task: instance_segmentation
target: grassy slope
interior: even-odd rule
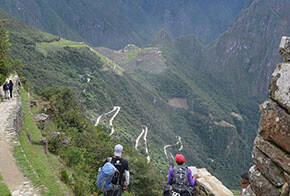
[[[121,111],[114,122],[116,129],[115,137],[133,145],[141,130],[142,125],[147,125],[149,129],[148,141],[150,154],[154,164],[165,172],[169,164],[163,153],[163,146],[175,143],[177,134],[183,137],[184,151],[189,164],[201,167],[206,167],[228,185],[237,186],[240,173],[247,169],[250,157],[247,151],[241,151],[241,149],[251,149],[247,146],[252,138],[246,136],[248,130],[252,129],[256,119],[252,119],[251,123],[246,123],[248,119],[242,122],[237,122],[228,114],[232,111],[245,115],[241,108],[234,102],[226,91],[224,92],[220,85],[213,80],[206,80],[211,77],[202,72],[198,67],[201,62],[197,61],[193,66],[190,62],[195,62],[196,56],[188,59],[185,57],[191,55],[181,55],[181,48],[185,47],[187,42],[192,44],[187,47],[185,51],[195,52],[189,49],[196,48],[196,55],[204,55],[202,50],[194,40],[189,39],[172,44],[163,48],[169,69],[164,73],[157,75],[142,71],[138,71],[132,74],[115,74],[111,68],[104,70],[104,62],[112,62],[106,58],[99,55],[81,43],[71,42],[30,28],[10,18],[7,24],[10,34],[13,56],[21,59],[25,65],[22,71],[37,92],[54,85],[61,86],[68,86],[77,92],[88,112],[88,116],[94,121],[98,115],[111,110],[114,105],[121,106]],[[190,110],[176,109],[166,105],[167,100],[176,96],[181,96],[188,99]],[[222,119],[239,126],[241,133],[237,130],[231,128],[215,126],[212,121]],[[108,124],[105,118],[101,124]],[[157,103],[152,103],[155,96]],[[171,149],[174,154],[177,149]],[[133,59],[135,54],[130,54]],[[87,82],[88,77],[91,81]]]
[[[11,196],[11,194],[7,186],[3,181],[3,179],[0,173],[0,195],[3,196]]]
[[[47,157],[44,153],[44,150],[42,146],[30,144],[25,134],[30,134],[32,141],[40,141],[43,137],[40,131],[37,127],[34,120],[34,116],[30,114],[28,108],[27,104],[29,100],[25,91],[22,89],[20,89],[24,113],[24,127],[20,134],[20,141],[21,145],[14,148],[14,156],[16,157],[17,163],[21,168],[25,175],[27,175],[32,181],[35,186],[39,186],[43,185],[48,188],[48,191],[42,189],[43,195],[52,195],[50,196],[60,195],[58,196],[66,195],[65,192],[71,194],[71,191],[60,181],[59,176],[59,165],[62,165],[59,159],[50,153]],[[30,168],[33,167],[34,171]]]

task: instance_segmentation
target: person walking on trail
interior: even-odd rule
[[[112,184],[115,185],[119,185],[120,188],[118,190],[114,190],[108,191],[104,193],[104,196],[121,196],[122,194],[122,189],[125,190],[128,188],[130,175],[129,170],[129,166],[128,161],[122,158],[121,158],[123,150],[123,146],[119,144],[117,144],[114,149],[114,156],[110,159],[112,160],[108,160],[105,162],[109,161],[116,167],[119,172],[114,177],[112,180]],[[125,173],[125,181],[124,183],[123,176]]]
[[[8,82],[5,82],[4,86],[3,84],[4,98],[7,99],[8,98],[8,94],[9,86]]]
[[[10,94],[10,98],[12,98],[13,87],[14,85],[12,81],[11,79],[8,85],[8,87]]]
[[[185,162],[186,162],[185,157],[181,154],[176,154],[176,160],[177,166],[172,167],[169,169],[167,182],[166,183],[163,194],[165,196],[193,196],[194,194],[194,186],[196,181],[197,175],[196,173],[193,177],[190,169],[184,166]]]
[[[242,174],[240,179],[241,189],[239,196],[241,196],[246,190],[250,183],[249,180],[248,173],[243,173],[245,174]]]

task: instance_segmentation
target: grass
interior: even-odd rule
[[[139,48],[133,51],[125,52],[124,54],[128,55],[129,59],[128,57],[128,61],[131,61],[132,60],[142,52],[142,49]]]
[[[240,190],[231,190],[232,192],[235,196],[239,196],[240,192]]]
[[[70,47],[75,48],[86,47],[88,48],[95,54],[99,57],[101,61],[104,65],[108,65],[113,68],[117,70],[119,74],[121,74],[125,71],[124,68],[123,68],[110,59],[101,54],[91,47],[82,42],[77,42],[66,40],[62,38],[58,41],[46,42],[41,42],[36,44],[36,49],[44,55],[46,56],[48,51],[50,50],[61,49],[59,48]]]
[[[65,191],[70,194],[72,192],[58,179],[59,173],[55,172],[61,169],[56,165],[60,164],[58,160],[55,156],[50,154],[47,157],[44,153],[44,150],[42,146],[30,144],[25,134],[30,134],[33,141],[39,141],[43,138],[41,134],[34,121],[33,115],[29,114],[29,110],[27,104],[28,98],[25,91],[22,89],[20,89],[21,94],[24,113],[24,127],[20,134],[20,146],[16,146],[14,149],[14,155],[17,161],[17,163],[21,168],[24,174],[29,177],[35,186],[39,186],[43,185],[47,187],[48,191],[42,190],[44,196],[53,196],[57,195],[60,196],[65,195]]]
[[[91,51],[97,55],[99,58],[100,56],[100,61],[105,65],[110,65],[119,71],[121,75],[125,70],[125,69],[120,66],[110,59],[101,54],[95,50],[93,48],[89,47]]]
[[[3,179],[1,175],[0,176],[0,195],[3,196],[11,196],[11,194],[7,186],[3,181]]]

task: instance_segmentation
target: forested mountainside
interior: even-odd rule
[[[193,1],[189,0],[143,0],[139,1],[129,0],[102,0],[98,1],[92,0],[73,1],[59,0],[40,1],[34,0],[27,1],[21,0],[0,0],[0,7],[6,10],[7,12],[28,24],[50,33],[61,36],[67,39],[78,41],[83,41],[95,46],[101,46],[120,49],[130,43],[142,46],[149,43],[157,32],[163,29],[169,32],[172,36],[176,37],[187,34],[196,34],[203,44],[207,44],[213,41],[222,33],[227,30],[245,4],[245,0],[197,0]]]
[[[228,85],[232,92],[234,92],[236,96],[247,96],[248,94],[256,96],[262,95],[266,95],[272,73],[277,63],[281,62],[281,57],[279,57],[277,50],[281,37],[290,34],[290,30],[289,26],[290,16],[289,12],[290,6],[290,0],[253,0],[247,2],[247,7],[242,11],[232,27],[218,39],[210,51],[211,56],[208,68],[215,78],[223,83]]]
[[[179,151],[186,155],[189,164],[207,168],[223,182],[230,187],[238,187],[240,174],[247,170],[250,164],[252,144],[258,126],[258,104],[265,98],[269,77],[276,63],[280,62],[276,49],[281,36],[289,33],[289,14],[287,10],[290,5],[289,0],[247,0],[246,8],[241,12],[230,30],[226,32],[209,48],[202,46],[197,37],[190,35],[173,38],[181,34],[168,29],[155,34],[151,46],[139,47],[131,44],[119,50],[114,50],[102,47],[92,47],[82,42],[71,41],[33,29],[14,19],[6,20],[12,46],[12,55],[22,60],[23,64],[22,73],[37,93],[50,86],[67,86],[77,92],[79,100],[86,109],[88,117],[97,125],[112,134],[113,139],[119,138],[134,147],[147,157],[155,166],[163,171],[172,163],[172,155]],[[124,25],[122,15],[111,15],[105,21],[114,21],[104,34],[94,34],[89,28],[85,28],[95,40],[80,39],[93,44],[103,40],[102,45],[118,48],[129,43],[145,44],[153,37],[153,32],[143,37],[136,31],[132,31],[133,27],[145,33],[144,28],[156,31],[165,26],[152,22],[150,18],[141,18],[142,13],[131,8],[135,7],[146,9],[136,2],[127,7],[126,1],[118,1],[120,10],[115,9],[115,5],[109,6],[110,0],[99,4],[103,6],[94,20],[102,19],[104,10],[120,11],[127,8],[127,13],[134,13],[142,27],[136,26],[129,22]],[[19,5],[21,10],[33,4],[35,10],[49,9],[55,11],[52,7],[73,9],[62,1],[45,1],[45,7],[33,1],[24,4],[19,1],[5,1],[5,5]],[[44,26],[51,32],[57,29],[66,33],[77,40],[86,34],[80,35],[73,33],[72,29],[77,27],[60,18],[55,18],[55,26]],[[45,21],[35,20],[35,26],[52,24],[48,16],[53,16],[50,11],[37,11],[43,15]],[[146,5],[158,6],[160,1],[146,1]],[[78,16],[79,24],[85,24],[86,19]],[[149,10],[157,19],[160,12]],[[190,9],[189,1],[183,1],[180,6],[185,5]],[[195,3],[208,3],[207,10],[212,6],[206,1],[198,1]],[[26,11],[20,12],[23,19],[28,15]],[[1,11],[1,18],[8,18],[7,14]],[[178,2],[170,1],[168,9]],[[122,26],[122,34],[114,30]],[[81,4],[81,2],[72,2],[71,6]],[[85,15],[91,12],[87,11],[80,11]],[[69,16],[64,9],[63,16]],[[185,26],[196,27],[193,23]],[[82,1],[84,6],[90,1]],[[151,23],[146,26],[146,21]],[[161,7],[166,5],[160,3]]]
[[[258,119],[257,110],[251,110],[257,106],[256,100],[246,99],[232,99],[230,91],[224,90],[223,85],[201,69],[201,65],[206,62],[207,52],[192,35],[177,39],[170,39],[165,42],[156,40],[156,47],[140,48],[130,45],[119,52],[103,48],[93,48],[83,43],[70,41],[33,29],[14,19],[5,19],[7,28],[10,33],[10,40],[12,44],[12,55],[22,60],[23,64],[22,73],[37,93],[41,93],[45,88],[53,86],[66,86],[77,92],[80,101],[86,109],[88,116],[93,121],[109,133],[113,133],[112,138],[118,138],[133,146],[147,157],[158,168],[165,172],[172,161],[171,155],[179,151],[186,155],[188,164],[207,168],[227,185],[231,187],[237,187],[239,175],[249,167],[251,143],[254,137]],[[6,14],[1,11],[1,18],[7,18]],[[115,105],[114,112],[100,116],[113,110]],[[147,133],[140,136],[143,130]],[[185,51],[193,55],[187,56]]]

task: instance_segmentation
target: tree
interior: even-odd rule
[[[2,84],[5,80],[5,79],[12,70],[13,62],[13,61],[9,55],[8,55],[11,45],[9,41],[9,34],[5,27],[5,19],[1,19],[3,20],[0,20],[0,84]]]

